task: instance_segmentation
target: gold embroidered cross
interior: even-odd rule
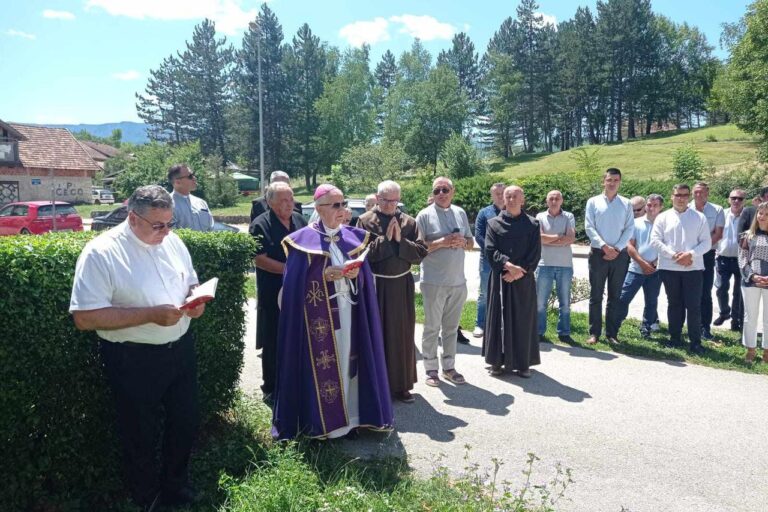
[[[316,358],[316,363],[318,367],[322,367],[322,369],[327,370],[331,367],[331,363],[336,361],[335,355],[329,354],[327,350],[323,350],[321,353],[321,357]]]

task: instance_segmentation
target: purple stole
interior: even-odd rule
[[[314,383],[323,431],[327,433],[349,424],[338,352],[337,351],[335,332],[340,326],[340,322],[337,298],[332,296],[336,293],[335,284],[324,279],[324,269],[331,265],[330,252],[331,235],[325,234],[323,225],[319,222],[317,227],[310,225],[311,229],[301,230],[303,235],[297,240],[287,236],[283,242],[307,254],[309,260],[304,297],[304,320],[308,341],[308,349],[313,372]],[[353,257],[367,245],[368,239],[367,233],[363,242],[342,229],[333,236],[333,240],[346,257]],[[356,336],[351,336],[352,343],[350,359],[350,377],[357,375],[357,357]]]

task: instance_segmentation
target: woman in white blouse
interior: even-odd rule
[[[768,202],[763,202],[758,205],[757,210],[750,227],[744,234],[747,243],[743,245],[739,252],[739,265],[742,276],[742,288],[744,311],[743,336],[743,343],[747,349],[746,362],[750,363],[754,361],[756,354],[756,343],[759,307],[761,299],[763,303],[763,313],[762,362],[768,362],[768,346],[766,342],[768,337]]]

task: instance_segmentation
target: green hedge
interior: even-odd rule
[[[107,498],[120,490],[119,461],[113,423],[113,408],[101,370],[95,333],[76,330],[68,311],[75,261],[92,233],[0,237],[0,308],[4,320],[0,327],[0,412],[0,510],[97,510],[109,508]],[[197,335],[202,411],[206,419],[220,412],[231,404],[236,392],[242,361],[244,327],[245,273],[256,245],[250,236],[231,233],[204,234],[187,231],[178,231],[190,251],[201,281],[213,276],[220,277],[216,300],[209,304],[203,317],[191,323]]]

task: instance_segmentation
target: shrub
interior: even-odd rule
[[[586,147],[581,147],[574,149],[569,157],[576,162],[578,171],[583,173],[596,174],[601,172],[602,168],[598,154],[601,148],[599,145],[590,151],[590,149]]]
[[[483,164],[476,148],[472,145],[470,141],[459,133],[454,131],[445,143],[440,154],[440,159],[445,166],[450,177],[457,179],[473,176],[483,171]]]
[[[0,334],[0,379],[4,385],[0,397],[0,439],[4,448],[0,470],[0,503],[3,510],[53,509],[60,510],[98,510],[108,508],[107,497],[121,487],[118,475],[118,455],[114,435],[112,403],[101,371],[95,332],[77,332],[68,312],[75,262],[84,245],[93,234],[82,233],[3,237],[0,241],[0,289],[7,291],[0,296],[0,310],[5,312]],[[230,233],[198,233],[181,230],[179,234],[188,246],[201,281],[216,275],[220,279],[216,299],[208,307],[204,316],[192,323],[197,339],[202,411],[206,419],[227,408],[234,398],[242,362],[244,323],[244,279],[256,244],[249,236]]]
[[[768,170],[762,166],[752,165],[744,165],[734,169],[730,169],[725,172],[718,172],[713,168],[708,170],[706,179],[710,187],[710,197],[724,198],[722,204],[727,204],[726,199],[732,190],[736,188],[744,189],[749,199],[759,195],[760,189],[768,184]]]
[[[705,138],[705,141],[708,142],[716,142],[718,141],[717,137],[713,134],[709,133]]]
[[[702,179],[704,169],[704,165],[698,152],[693,144],[688,143],[679,148],[674,152],[672,164],[673,170],[673,176],[679,183],[691,183]]]
[[[221,158],[217,156],[210,156],[205,158],[203,168],[200,174],[205,183],[205,197],[210,207],[227,207],[236,205],[239,193],[237,183],[225,169]]]
[[[402,177],[405,171],[411,168],[412,164],[401,143],[397,141],[388,141],[383,142],[362,144],[347,149],[341,158],[341,165],[349,184],[356,189],[366,191],[375,190],[378,184],[386,179],[398,180]]]

